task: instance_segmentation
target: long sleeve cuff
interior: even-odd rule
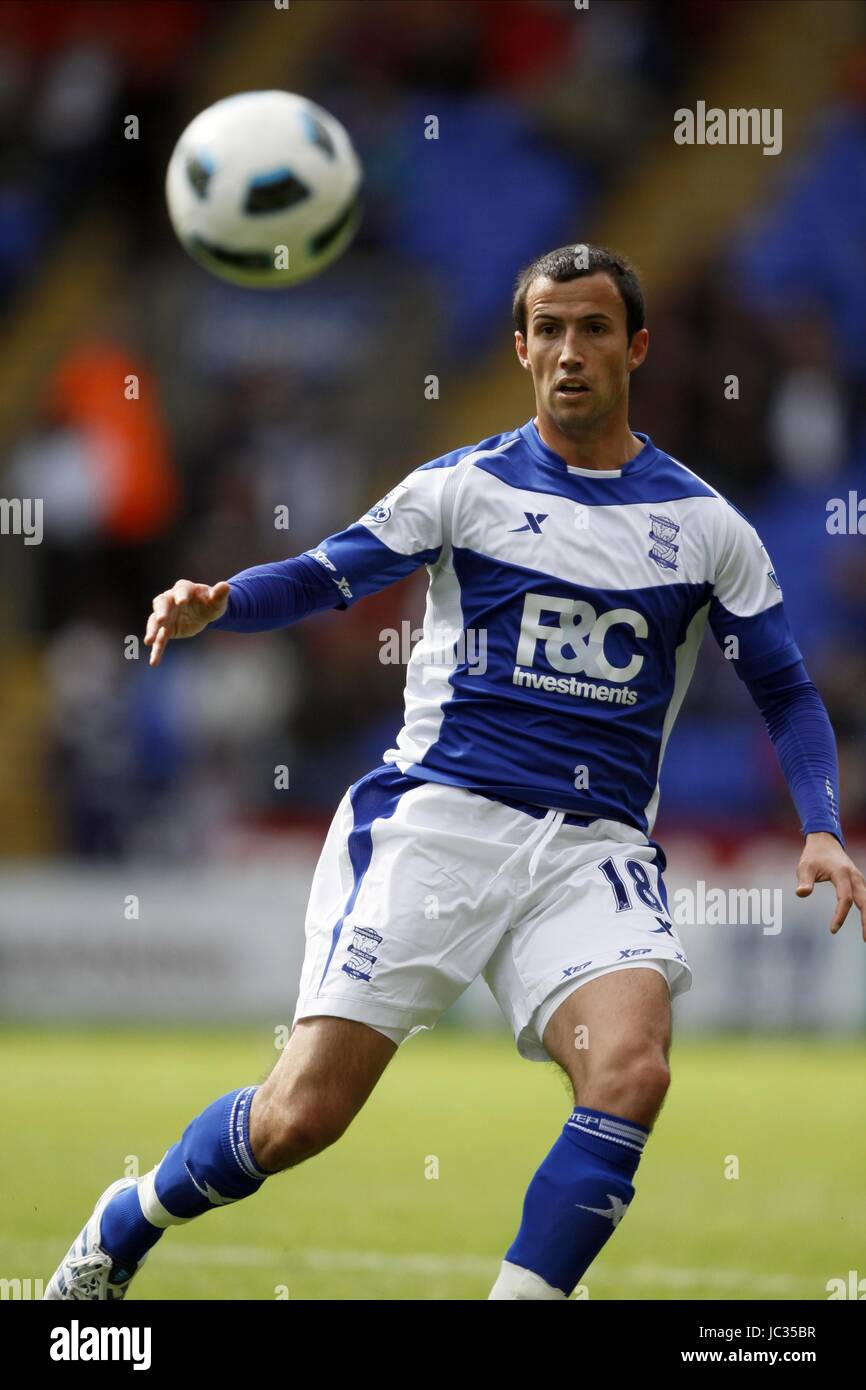
[[[313,613],[337,606],[340,600],[340,592],[320,565],[310,557],[304,555],[247,569],[229,579],[230,593],[226,614],[210,625],[211,629],[248,633],[272,630],[285,627]]]

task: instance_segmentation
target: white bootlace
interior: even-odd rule
[[[69,1271],[67,1282],[70,1297],[79,1300],[98,1300],[102,1291],[107,1285],[112,1265],[112,1258],[104,1252],[94,1251],[86,1255],[71,1259],[68,1263]]]

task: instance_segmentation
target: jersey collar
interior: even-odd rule
[[[643,448],[634,458],[625,462],[619,469],[609,470],[584,469],[568,465],[564,459],[544,442],[539,433],[533,417],[520,428],[519,432],[532,453],[540,460],[555,467],[560,472],[564,470],[570,475],[592,478],[602,480],[630,476],[648,466],[657,452],[649,436],[637,430],[632,430],[633,434],[643,442]]]

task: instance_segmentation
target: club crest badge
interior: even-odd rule
[[[342,966],[343,971],[355,980],[370,981],[373,968],[378,958],[376,951],[383,941],[383,937],[372,928],[353,927],[353,939],[347,950],[348,959]]]
[[[675,541],[681,527],[670,518],[663,515],[650,514],[651,529],[648,535],[653,543],[647,555],[661,568],[676,571],[679,546]]]

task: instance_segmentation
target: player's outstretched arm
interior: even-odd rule
[[[345,609],[358,600],[406,577],[423,564],[434,565],[442,550],[442,496],[448,470],[420,467],[389,492],[356,523],[322,541],[319,546],[300,555],[246,569],[214,586],[182,580],[154,599],[144,643],[152,647],[150,666],[158,665],[171,638],[195,636],[210,624],[218,631],[253,633],[280,629],[328,608]]]
[[[797,896],[804,897],[810,896],[815,882],[831,881],[836,891],[837,907],[829,930],[835,934],[843,924],[851,908],[855,903],[860,912],[864,941],[866,941],[866,881],[863,874],[852,861],[834,834],[827,832],[807,833],[804,849],[797,867]]]
[[[228,581],[222,581],[213,586],[181,579],[169,590],[157,595],[153,600],[153,607],[147,623],[144,645],[152,647],[149,664],[152,668],[158,666],[169,640],[195,636],[211,623],[223,616],[228,604],[230,589]]]

